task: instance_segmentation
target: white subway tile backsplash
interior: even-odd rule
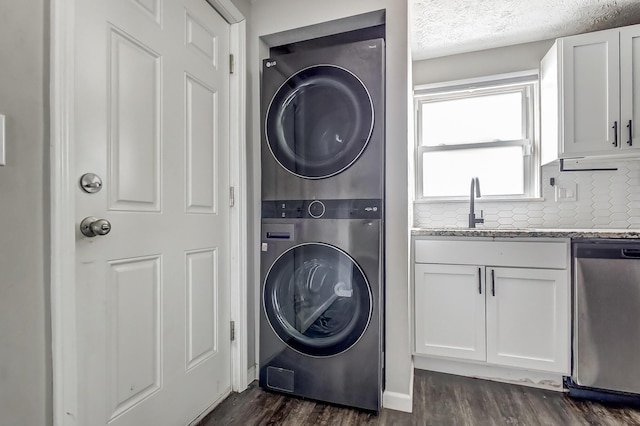
[[[610,210],[608,209],[603,209],[599,208],[593,210],[593,215],[595,218],[602,217],[609,218],[611,215],[612,214]]]
[[[534,211],[542,211],[544,208],[545,207],[543,203],[539,202],[534,202],[536,203],[530,203],[527,207],[529,211],[529,212]],[[497,207],[496,210],[498,210]]]
[[[595,217],[593,221],[594,224],[599,227],[604,227],[611,224],[612,220],[608,217]]]
[[[626,212],[624,213],[612,213],[610,217],[612,221],[621,222],[623,222],[627,220],[629,216]]]
[[[615,203],[617,204],[612,205],[611,209],[610,209],[612,213],[624,213],[625,217],[629,214],[630,214],[631,209],[628,205],[620,203]]]
[[[568,172],[560,173],[557,165],[549,165],[542,168],[542,201],[520,202],[492,202],[479,199],[476,205],[476,215],[483,209],[485,222],[477,227],[494,228],[530,227],[541,228],[601,228],[605,229],[622,228],[640,228],[640,160],[613,160],[599,163],[595,167],[602,168],[617,167],[618,171],[592,172]],[[467,227],[469,202],[448,203],[415,203],[414,208],[414,225],[418,227]],[[555,177],[556,185],[562,188],[576,188],[576,200],[555,200],[556,189],[550,185],[550,177]],[[575,168],[587,167],[578,164]]]
[[[592,197],[592,200],[595,202],[604,202],[609,203],[609,202],[612,197],[610,193],[605,193],[607,194],[597,194]]]
[[[540,218],[530,218],[528,221],[529,225],[536,228],[541,227],[544,225],[544,219]]]

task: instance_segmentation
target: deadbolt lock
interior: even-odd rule
[[[83,191],[87,193],[95,193],[99,192],[102,188],[103,184],[101,178],[97,175],[93,173],[87,173],[81,176],[80,185]]]

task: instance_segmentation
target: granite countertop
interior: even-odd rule
[[[491,229],[479,227],[474,229],[466,228],[411,228],[411,236],[433,236],[456,237],[472,237],[517,238],[548,238],[552,237],[559,238],[570,238],[574,239],[583,238],[640,239],[640,230],[618,229],[571,229],[519,228],[515,229],[503,228],[493,228]]]

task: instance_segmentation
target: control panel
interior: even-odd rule
[[[332,219],[381,219],[383,211],[382,203],[382,199],[362,199],[340,200],[331,199],[333,200],[284,200],[262,201],[262,218],[281,218]]]

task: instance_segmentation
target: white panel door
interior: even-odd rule
[[[75,159],[77,178],[90,171],[103,179],[103,189],[93,195],[76,188],[76,223],[89,216],[106,219],[113,225],[110,234],[90,238],[76,233],[79,425],[185,425],[230,391],[229,278],[228,138],[229,128],[229,25],[203,0],[76,0]]]
[[[570,343],[569,324],[569,289],[568,274],[566,270],[556,270],[513,268],[487,268],[487,362],[501,365],[569,374]]]
[[[621,96],[621,145],[623,149],[640,149],[640,25],[630,27],[621,29],[620,34]]]
[[[615,138],[614,123],[620,128],[619,115],[619,39],[617,30],[613,30],[562,38],[562,88],[564,113],[563,118],[563,158],[588,154],[605,154],[618,149],[619,141]]]
[[[419,354],[477,360],[485,360],[485,300],[484,267],[462,265],[415,264],[414,309],[415,315],[415,351]]]

